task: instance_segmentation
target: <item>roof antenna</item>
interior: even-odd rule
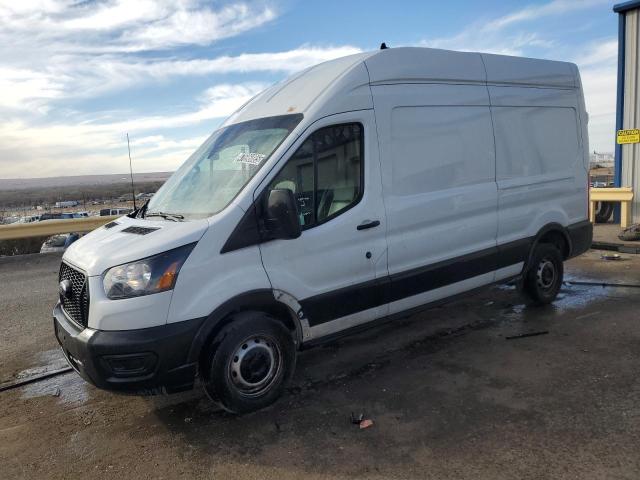
[[[384,50],[389,48],[384,41],[380,46],[380,50]]]
[[[131,188],[132,192],[133,206],[134,212],[136,209],[135,192],[134,188],[134,184],[132,167],[132,163],[130,151],[129,138],[128,131],[126,135],[127,139],[128,152],[129,158],[130,168]]]

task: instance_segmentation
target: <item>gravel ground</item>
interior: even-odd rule
[[[303,353],[292,385],[282,400],[265,411],[238,417],[214,409],[200,390],[167,397],[127,397],[97,390],[72,373],[0,393],[0,478],[152,478],[335,479],[339,478],[528,479],[637,479],[640,475],[640,382],[637,375],[640,350],[639,289],[576,284],[576,280],[640,284],[640,258],[629,256],[621,262],[605,262],[595,250],[566,264],[568,281],[555,305],[541,308],[526,305],[512,287],[494,287],[437,308]],[[0,382],[38,369],[54,367],[60,360],[51,329],[50,311],[56,297],[58,256],[33,256],[0,260]],[[348,421],[352,412],[363,413],[375,423],[363,431]],[[512,340],[506,336],[545,330],[549,334]]]

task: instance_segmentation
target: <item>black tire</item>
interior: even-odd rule
[[[209,397],[227,411],[239,414],[248,413],[264,408],[276,401],[281,395],[294,372],[296,360],[296,346],[291,333],[282,323],[265,313],[253,311],[236,314],[210,344],[206,354],[206,364],[202,374],[203,385]]]
[[[614,209],[614,204],[611,202],[597,202],[596,208],[595,219],[596,223],[607,223],[610,219],[613,213]]]
[[[524,278],[523,286],[523,290],[536,304],[549,304],[555,299],[560,290],[563,280],[563,258],[561,253],[556,246],[548,243],[541,243],[536,246]]]

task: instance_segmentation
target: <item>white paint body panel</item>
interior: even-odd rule
[[[260,245],[264,267],[274,288],[285,292],[297,299],[304,299],[387,276],[387,254],[385,233],[386,217],[382,197],[377,138],[373,110],[364,110],[325,117],[312,125],[292,148],[292,153],[314,132],[323,127],[336,124],[357,122],[362,124],[364,139],[364,194],[360,201],[348,210],[329,221],[304,231],[299,238],[292,240],[278,240],[264,243]],[[386,305],[361,314],[365,318],[372,319],[386,314]],[[357,226],[367,220],[379,220],[380,226],[371,229],[358,231]],[[264,181],[262,185],[266,186],[286,162],[286,156]],[[262,186],[256,190],[256,194],[262,191]],[[371,258],[367,258],[367,252],[371,252]]]
[[[497,189],[495,181],[494,145],[487,87],[451,85],[397,85],[372,86],[378,126],[384,197],[388,218],[389,271],[391,275],[495,246],[497,223]]]
[[[567,226],[587,218],[586,188],[588,175],[585,159],[588,151],[583,144],[583,133],[580,121],[583,111],[578,90],[571,89],[507,87],[489,86],[495,130],[496,154],[496,179],[499,193],[498,216],[498,245],[533,236],[548,223],[557,223]]]
[[[82,237],[68,248],[63,255],[64,260],[84,271],[89,276],[102,275],[106,270],[112,267],[151,256],[175,248],[198,241],[202,236],[209,225],[206,219],[190,222],[176,222],[151,219],[147,220],[129,218],[125,216],[117,219],[118,225],[112,228],[101,227]],[[139,226],[159,229],[145,235],[121,232],[126,228],[131,226]]]
[[[174,292],[167,320],[169,323],[205,317],[224,302],[238,295],[255,290],[272,288],[261,262],[258,246],[252,246],[223,254],[219,253],[227,239],[244,214],[243,210],[235,205],[212,218],[210,227],[194,249],[181,270]]]
[[[477,53],[457,52],[437,49],[417,48],[407,47],[409,48],[394,48],[377,52],[365,59],[372,85],[400,83],[404,84],[421,83],[485,83],[486,75],[481,56]]]
[[[99,229],[74,242],[63,258],[90,275],[90,327],[105,330],[134,329],[204,317],[235,296],[255,290],[275,289],[293,305],[306,298],[472,253],[532,236],[550,221],[566,225],[586,219],[587,118],[578,70],[573,64],[492,55],[413,48],[397,48],[354,55],[312,67],[256,96],[227,120],[225,125],[267,116],[301,113],[305,116],[227,208],[209,219],[183,222],[121,218],[116,229]],[[305,231],[299,239],[268,242],[220,254],[223,245],[254,200],[305,138],[318,128],[344,122],[360,122],[364,125],[365,189],[360,203],[324,224]],[[125,300],[106,300],[100,277],[106,269],[194,242],[198,242],[182,268],[173,291]],[[305,329],[305,341],[515,275],[524,267],[519,263]],[[553,158],[539,157],[545,152],[555,152],[566,164],[566,169],[534,170],[535,165],[554,165]],[[146,236],[120,233],[128,225],[155,226],[161,229]],[[357,232],[356,226],[364,220],[380,220],[380,227]]]

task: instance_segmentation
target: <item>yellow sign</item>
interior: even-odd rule
[[[618,130],[617,135],[617,144],[629,144],[640,143],[640,129],[631,129],[629,130]]]

